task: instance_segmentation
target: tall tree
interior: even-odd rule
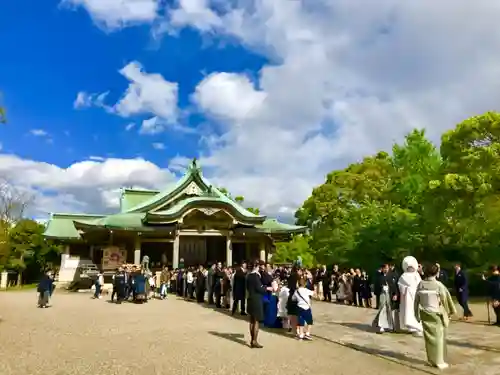
[[[315,258],[309,245],[308,241],[308,237],[304,235],[295,235],[290,242],[276,243],[276,250],[271,260],[275,263],[291,263],[295,261],[300,257],[304,266],[309,267],[314,266]]]
[[[229,191],[225,188],[223,187],[218,188],[218,190],[229,198],[241,205],[244,205],[244,202],[245,200],[243,196],[239,196],[233,197]],[[247,207],[246,209],[251,212],[259,216],[260,212],[259,208]]]
[[[8,268],[18,271],[18,285],[21,285],[23,275],[26,271],[30,271],[32,277],[37,277],[40,272],[50,263],[58,260],[60,252],[60,248],[51,241],[45,239],[43,235],[45,227],[33,220],[27,219],[22,219],[15,224],[11,229],[9,235],[10,253]]]

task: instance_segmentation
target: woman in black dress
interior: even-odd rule
[[[298,285],[298,281],[301,275],[300,269],[295,264],[292,269],[291,273],[288,279],[289,297],[287,304],[287,310],[289,317],[290,322],[290,326],[289,331],[292,331],[292,329],[297,329],[298,321],[298,310],[297,301],[293,301],[292,298]]]
[[[263,286],[261,278],[261,272],[265,272],[265,262],[256,262],[251,273],[247,275],[246,286],[248,295],[247,298],[247,310],[250,320],[249,328],[250,332],[251,340],[250,346],[253,348],[262,348],[262,346],[257,342],[260,322],[264,320],[263,295],[268,291],[272,291],[272,288]]]

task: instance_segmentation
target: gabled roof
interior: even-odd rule
[[[67,240],[81,240],[79,229],[98,228],[116,229],[136,231],[154,231],[158,229],[151,225],[160,224],[173,224],[178,221],[188,212],[192,209],[202,210],[208,207],[216,209],[223,209],[233,217],[235,221],[248,227],[257,232],[269,234],[279,234],[302,233],[308,228],[280,223],[274,219],[268,219],[263,215],[257,215],[251,212],[224,194],[205,179],[195,158],[188,168],[184,176],[173,186],[162,191],[157,191],[133,189],[123,189],[121,197],[121,212],[113,215],[65,214],[52,214],[44,233],[46,237]]]
[[[91,221],[99,219],[104,217],[104,215],[79,214],[55,213],[50,215],[51,216],[47,224],[44,234],[44,236],[48,238],[52,238],[72,240],[77,240],[82,238],[74,225],[74,221]]]
[[[186,205],[181,202],[175,202],[190,186],[194,189],[198,189],[198,192],[194,198],[199,201],[205,200],[208,202],[215,199],[233,207],[242,217],[253,222],[263,222],[267,217],[263,215],[256,215],[228,197],[215,187],[202,175],[202,171],[196,159],[193,159],[186,172],[182,178],[172,187],[152,196],[148,199],[129,209],[125,212],[140,212],[161,211],[165,206],[174,203],[168,210],[173,214],[173,210],[176,205],[179,209]],[[193,202],[196,200],[191,200],[188,202]]]
[[[120,212],[123,213],[128,211],[134,207],[137,206],[151,198],[160,193],[160,191],[139,189],[133,189],[125,188],[121,190],[120,203]]]

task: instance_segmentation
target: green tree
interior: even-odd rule
[[[60,253],[60,248],[51,241],[47,240],[43,237],[44,230],[44,226],[33,220],[27,219],[22,219],[10,229],[9,238],[10,254],[7,268],[18,271],[18,286],[23,280],[23,274],[29,271],[32,277],[36,277],[44,270],[48,263],[54,262],[58,260]]]
[[[315,263],[315,258],[309,245],[308,241],[308,237],[304,235],[295,235],[290,242],[286,242],[276,243],[276,250],[271,260],[275,263],[291,263],[297,260],[300,255],[303,265],[307,267],[312,267]]]
[[[233,197],[227,189],[223,187],[217,189],[219,190],[219,191],[237,203],[241,205],[244,205],[244,202],[245,200],[243,196],[239,196]],[[247,207],[246,208],[247,210],[257,215],[261,214],[259,208]]]
[[[380,152],[342,170],[333,171],[327,175],[325,183],[315,188],[310,196],[296,212],[297,224],[310,226],[311,237],[308,242],[314,257],[322,262],[372,266],[381,261],[398,261],[407,254],[413,254],[420,260],[434,260],[444,264],[459,260],[469,267],[479,267],[488,262],[500,262],[500,254],[497,249],[500,238],[498,223],[500,219],[500,114],[490,112],[464,121],[443,135],[439,152],[427,138],[423,130],[415,130],[406,136],[404,143],[394,145],[391,154]]]

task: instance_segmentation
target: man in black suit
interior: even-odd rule
[[[221,308],[222,306],[222,281],[225,275],[222,269],[222,263],[218,262],[213,275],[213,286],[215,298],[215,302],[216,308]]]
[[[238,304],[240,304],[240,311],[241,315],[246,315],[246,285],[247,267],[246,263],[242,263],[237,269],[234,275],[233,288],[233,296],[232,315],[234,315],[238,307]]]
[[[383,266],[381,266],[376,272],[374,278],[373,283],[374,281],[374,292],[376,299],[376,307],[377,311],[380,307],[380,296],[382,292],[381,285],[381,281],[383,274]]]
[[[468,287],[468,281],[466,273],[461,269],[461,265],[457,263],[455,266],[455,270],[454,285],[457,298],[458,302],[464,311],[464,315],[463,319],[466,320],[473,316],[473,315],[468,305],[469,292]]]

